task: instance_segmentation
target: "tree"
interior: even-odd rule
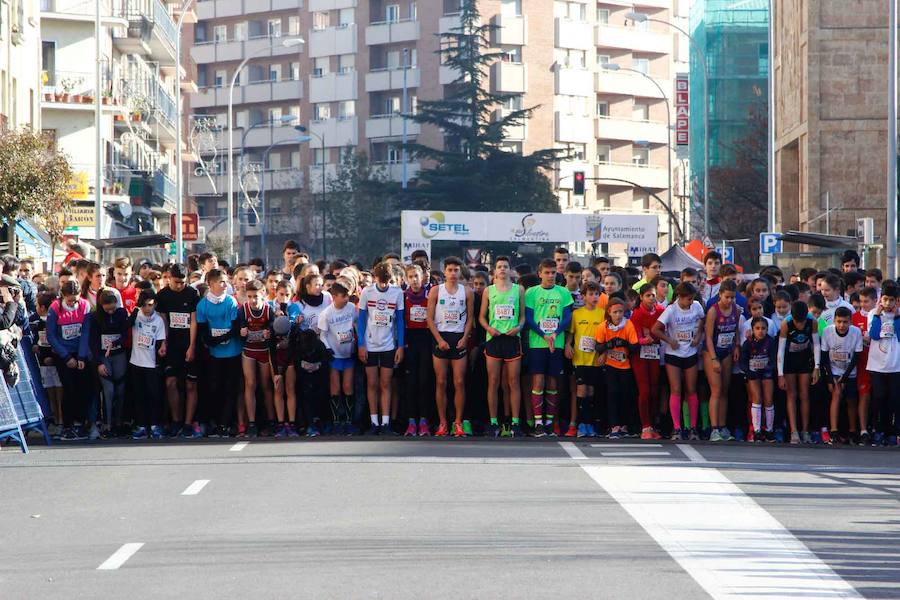
[[[441,48],[438,52],[443,63],[460,74],[454,83],[445,87],[445,98],[419,102],[416,114],[406,117],[419,124],[437,126],[444,134],[444,147],[434,148],[418,143],[408,144],[409,150],[419,158],[434,163],[434,167],[421,171],[412,193],[420,207],[476,211],[516,211],[559,212],[559,206],[546,173],[561,156],[562,150],[546,149],[523,155],[503,149],[504,131],[524,124],[538,107],[515,109],[496,117],[496,110],[516,94],[490,92],[486,83],[489,67],[501,59],[502,53],[492,49],[490,35],[498,26],[490,24],[482,24],[475,0],[462,0],[460,10],[460,25],[449,32],[440,34]]]
[[[755,251],[755,245],[759,232],[766,230],[768,201],[767,164],[768,119],[766,106],[762,104],[751,108],[748,114],[749,127],[746,135],[730,144],[723,144],[724,155],[731,154],[734,158],[731,164],[711,167],[709,176],[711,201],[710,212],[711,238],[716,239],[738,239],[749,238],[751,242],[735,246],[736,262],[749,266],[757,265],[758,257]]]
[[[42,221],[51,238],[51,253],[66,227],[65,214],[70,205],[69,188],[73,175],[67,158],[56,149],[51,137],[25,129],[0,132],[0,219],[14,232],[16,220],[24,218],[36,218]]]

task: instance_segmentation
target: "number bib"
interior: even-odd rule
[[[49,347],[50,345],[47,338],[47,334],[46,330],[41,330],[38,334],[38,345],[42,347]]]
[[[120,335],[116,334],[105,334],[101,336],[101,349],[105,351],[118,346],[119,345]]]
[[[427,307],[415,305],[410,307],[410,321],[420,323],[427,321]]]
[[[883,338],[889,338],[894,337],[894,321],[886,322],[888,321],[883,321],[882,323],[880,335]]]
[[[734,345],[735,332],[729,332],[727,333],[720,333],[717,337],[716,347],[720,348],[727,348]]]
[[[845,363],[849,362],[850,357],[848,352],[841,350],[832,350],[830,353],[830,357],[833,362]]]
[[[211,333],[213,337],[220,337],[230,332],[230,329],[212,328],[211,329]]]
[[[248,330],[247,342],[256,343],[265,341],[264,334],[265,336],[265,330]]]
[[[693,333],[692,329],[687,331],[676,331],[676,340],[679,342],[691,342],[693,339]]]
[[[540,329],[546,334],[551,334],[556,332],[559,323],[559,319],[555,318],[545,318],[540,321]]]
[[[494,306],[494,316],[496,320],[504,321],[513,320],[514,318],[515,307],[511,304],[502,304]]]
[[[808,341],[800,343],[791,342],[789,345],[789,352],[801,352],[806,350],[809,346],[809,342]]]
[[[185,313],[173,312],[169,314],[169,323],[171,328],[176,329],[190,329],[190,313]]]
[[[660,347],[657,343],[648,345],[641,346],[639,355],[641,359],[654,360],[659,360],[660,356]]]
[[[70,340],[78,338],[81,335],[82,325],[81,323],[74,323],[70,324],[66,324],[61,326],[61,332],[63,340]]]
[[[372,313],[372,321],[375,326],[380,327],[390,327],[392,320],[390,313],[381,311],[376,311]]]
[[[589,336],[580,336],[579,341],[579,351],[587,353],[595,353],[596,343],[595,339]]]
[[[147,349],[152,348],[154,341],[154,337],[145,333],[138,333],[135,339],[135,344],[139,347]]]
[[[352,330],[348,330],[344,331],[336,331],[336,338],[340,344],[345,344],[353,342],[353,334]]]
[[[620,349],[613,349],[608,351],[608,360],[618,362],[624,362],[626,357],[625,351]]]
[[[760,371],[765,370],[768,366],[769,361],[768,357],[759,357],[755,358],[750,358],[749,362],[749,366],[751,371]]]
[[[459,310],[446,310],[444,313],[444,323],[447,325],[455,325],[459,324],[461,318],[461,314]]]

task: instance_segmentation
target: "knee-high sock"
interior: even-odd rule
[[[761,431],[761,426],[762,410],[760,404],[751,404],[751,412],[752,426],[754,431]]]
[[[546,407],[545,422],[552,423],[558,413],[558,395],[557,390],[548,390],[545,391]]]
[[[709,413],[709,402],[702,402],[700,405],[700,416],[701,428],[705,429],[709,428],[710,424]]]
[[[543,406],[544,394],[543,390],[536,390],[532,389],[531,394],[531,398],[535,422],[541,424],[543,423],[542,414],[543,416]]]
[[[690,413],[690,424],[691,428],[696,428],[699,409],[699,400],[697,394],[690,394],[687,399]]]
[[[766,425],[765,427],[766,431],[773,431],[775,411],[774,405],[765,407],[765,421]]]
[[[682,429],[681,400],[680,395],[671,394],[669,398],[670,413],[672,418],[674,427],[677,429]]]

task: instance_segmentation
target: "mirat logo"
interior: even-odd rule
[[[423,237],[427,239],[431,239],[442,233],[447,232],[457,236],[468,236],[470,233],[468,226],[463,223],[447,223],[444,213],[440,212],[434,212],[427,216],[420,217],[420,222]]]

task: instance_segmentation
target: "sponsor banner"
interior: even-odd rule
[[[417,250],[424,250],[428,255],[430,261],[431,258],[431,240],[422,240],[412,239],[414,240],[403,239],[401,243],[402,249],[401,254],[405,263],[411,262],[411,254]]]
[[[689,76],[683,73],[677,75],[675,81],[675,100],[674,104],[675,112],[675,142],[677,147],[685,147],[689,145],[690,141],[689,126],[690,104],[690,97],[689,99],[690,87]]]
[[[442,211],[401,211],[402,240],[475,241],[544,242],[586,241],[586,215],[547,213],[513,213]]]
[[[596,214],[587,216],[589,236],[589,241],[601,243],[623,244],[627,246],[626,254],[630,256],[638,256],[651,252],[658,252],[658,234],[659,224],[657,215]]]

